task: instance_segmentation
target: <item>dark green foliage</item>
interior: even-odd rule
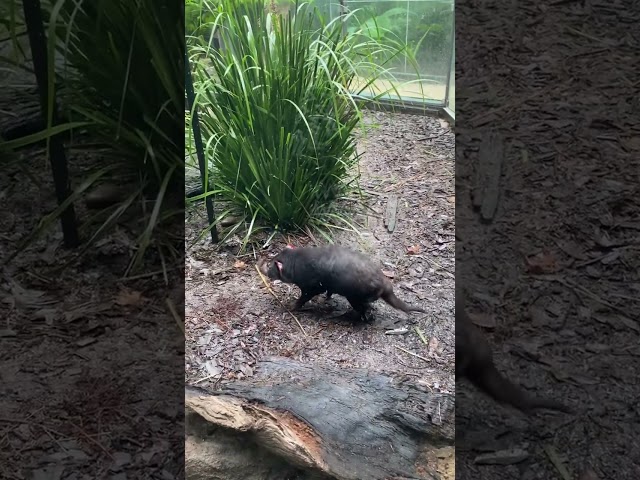
[[[112,160],[121,172],[119,181],[133,180],[132,193],[138,192],[140,201],[151,200],[138,241],[138,248],[132,267],[139,265],[146,249],[150,245],[160,223],[171,220],[179,211],[169,209],[166,204],[168,191],[183,191],[184,155],[181,132],[184,127],[184,25],[176,16],[175,3],[166,1],[134,0],[127,2],[115,2],[107,0],[88,0],[77,2],[58,1],[52,10],[51,21],[57,25],[58,49],[62,52],[68,66],[65,77],[74,94],[66,99],[69,109],[80,119],[90,121],[92,133],[114,148]],[[117,215],[110,218],[110,224],[118,220]]]
[[[193,48],[195,89],[215,187],[214,193],[219,194],[238,208],[251,223],[250,234],[257,221],[283,231],[311,227],[351,226],[347,216],[336,210],[336,199],[345,196],[352,189],[357,159],[353,133],[359,122],[359,108],[349,92],[358,66],[367,61],[371,52],[376,49],[394,50],[375,43],[356,43],[353,35],[344,36],[339,20],[324,24],[314,9],[305,4],[291,8],[286,16],[272,13],[262,0],[223,1],[214,28],[221,38],[224,48],[218,51]],[[379,72],[385,67],[377,65]]]

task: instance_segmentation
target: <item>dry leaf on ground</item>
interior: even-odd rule
[[[415,255],[420,253],[421,249],[419,245],[413,245],[415,246],[411,246],[407,247],[407,253],[410,255]]]
[[[549,253],[544,252],[533,256],[527,257],[526,259],[528,271],[533,274],[547,274],[554,273],[558,271],[558,267],[557,262],[554,256]]]
[[[116,303],[121,306],[140,306],[147,300],[143,297],[141,292],[130,290],[123,290],[116,296]]]

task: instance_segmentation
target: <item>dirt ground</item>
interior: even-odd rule
[[[363,251],[380,263],[381,268],[392,280],[397,295],[406,301],[424,307],[426,314],[404,314],[379,301],[374,304],[373,324],[354,324],[330,318],[349,310],[349,305],[344,298],[335,295],[328,303],[321,295],[295,316],[309,336],[305,338],[293,319],[264,286],[255,269],[257,256],[272,255],[285,245],[282,239],[262,252],[236,257],[238,242],[233,241],[219,252],[215,251],[208,237],[186,251],[186,382],[211,389],[222,380],[252,376],[256,361],[270,355],[282,355],[309,363],[360,367],[391,374],[404,374],[419,377],[435,391],[454,393],[454,285],[455,265],[453,133],[447,124],[436,118],[367,111],[365,120],[369,127],[366,135],[360,137],[358,147],[364,154],[361,161],[361,185],[372,213],[355,219],[364,225],[361,238],[354,234],[340,234],[335,242]],[[191,244],[207,223],[202,203],[187,211],[186,241]],[[382,222],[389,197],[398,196],[398,220],[394,233],[389,233]],[[300,294],[296,286],[273,284],[274,292],[288,307]],[[297,246],[314,242],[311,238],[291,238],[287,241]],[[387,336],[386,331],[406,327],[407,334]]]
[[[121,278],[131,257],[137,214],[117,227],[81,260],[61,270],[60,266],[73,258],[73,253],[63,247],[59,223],[2,269],[0,276],[0,477],[4,479],[72,480],[101,478],[119,480],[138,477],[136,472],[142,469],[146,478],[178,478],[184,468],[183,335],[173,316],[169,315],[164,302],[168,296],[178,303],[183,300],[171,290],[182,291],[182,270],[169,271],[170,290],[160,274],[128,279]],[[51,173],[43,146],[4,157],[0,187],[0,258],[4,261],[47,213],[57,207]],[[4,78],[0,101],[0,130],[39,111],[32,76],[23,74]],[[89,149],[78,144],[67,149],[72,186],[76,188],[91,166],[105,160],[103,154],[88,154]],[[78,201],[75,212],[82,225],[93,215]],[[158,270],[159,258],[150,258],[145,271]],[[93,229],[80,230],[84,241]]]
[[[484,11],[469,4],[457,4],[457,52],[456,233],[463,245],[457,256],[457,282],[465,279],[471,295],[470,310],[497,324],[487,333],[495,344],[497,366],[532,391],[564,401],[577,410],[576,415],[538,413],[530,419],[495,404],[460,383],[456,388],[457,479],[640,479],[638,384],[640,369],[640,260],[638,249],[640,119],[638,115],[637,85],[627,79],[638,77],[638,35],[625,35],[625,26],[638,21],[632,2],[619,2],[614,9],[608,2],[559,2],[552,7],[531,1],[517,3],[489,2]],[[478,163],[478,145],[488,130],[498,131],[511,146],[504,161],[498,210],[493,223],[483,224],[471,207],[470,193]],[[523,449],[525,456],[509,465],[476,465],[477,456],[509,448]],[[482,76],[490,71],[490,82]]]

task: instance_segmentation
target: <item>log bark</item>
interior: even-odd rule
[[[187,443],[202,445],[208,442],[219,445],[209,450],[209,459],[215,463],[216,472],[205,472],[202,458],[198,458],[196,448],[187,448],[187,476],[233,479],[248,474],[237,472],[226,476],[213,452],[220,452],[220,436],[232,433],[247,437],[243,444],[259,450],[248,454],[249,459],[268,453],[291,468],[297,472],[293,478],[329,478],[348,480],[407,478],[416,479],[440,479],[435,466],[426,460],[434,451],[454,443],[455,396],[430,392],[428,388],[420,385],[417,378],[397,379],[364,370],[351,370],[308,365],[285,358],[272,358],[258,364],[256,376],[250,379],[226,384],[214,392],[191,386],[185,388],[185,401],[187,413]],[[203,435],[203,423],[213,428],[210,435]]]

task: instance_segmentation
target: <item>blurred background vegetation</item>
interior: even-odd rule
[[[183,221],[184,157],[182,132],[184,127],[184,24],[176,18],[175,5],[168,1],[136,0],[121,2],[105,0],[62,0],[41,2],[47,36],[50,68],[57,74],[49,78],[49,90],[53,92],[54,80],[63,123],[58,130],[82,123],[82,130],[72,129],[77,139],[91,138],[83,144],[83,155],[93,157],[89,171],[84,172],[82,180],[74,182],[70,201],[75,203],[101,184],[111,185],[107,191],[112,200],[93,215],[83,217],[83,252],[121,220],[126,211],[136,210],[135,241],[128,272],[138,271],[148,249],[167,258],[179,258],[183,239],[172,238],[170,226]],[[1,61],[4,73],[19,70],[33,73],[21,0],[2,4],[0,27],[3,39]],[[34,144],[48,135],[41,129],[29,137],[14,138],[1,144],[5,154],[26,144]],[[26,240],[33,240],[56,224],[61,209],[56,209],[43,220]],[[69,161],[72,176],[77,169],[73,155]]]

